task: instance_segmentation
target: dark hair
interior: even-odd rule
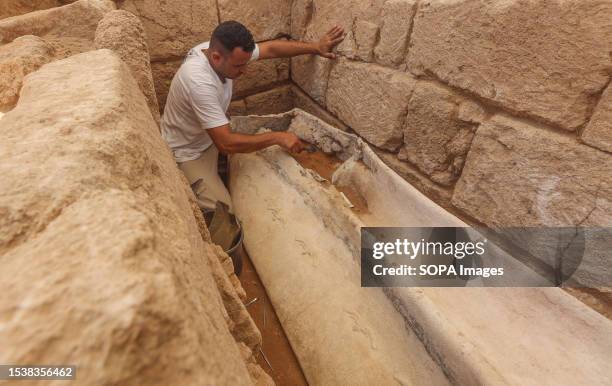
[[[216,49],[223,48],[230,53],[237,47],[241,47],[245,52],[252,52],[256,46],[251,32],[242,24],[236,21],[231,20],[220,23],[214,30],[211,39],[210,47]]]

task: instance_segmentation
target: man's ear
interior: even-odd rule
[[[217,51],[212,51],[212,58],[215,63],[220,63],[223,57],[223,55]]]

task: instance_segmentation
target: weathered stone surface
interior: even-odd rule
[[[598,105],[588,124],[581,135],[581,139],[586,143],[590,145],[609,152],[612,152],[612,86],[609,85],[599,101]]]
[[[320,0],[299,0],[293,3],[293,14],[298,15],[292,31],[294,38],[309,40],[317,40],[331,28],[336,25],[344,27],[346,34],[345,39],[337,48],[337,52],[352,58],[356,58],[358,46],[369,46],[370,34],[364,33],[365,25],[361,22],[366,22],[378,26],[380,22],[381,11],[384,0],[349,0],[340,2]],[[361,24],[360,31],[358,34],[355,27]],[[361,36],[362,40],[356,41]]]
[[[5,111],[10,109],[16,104],[22,84],[23,78],[28,74],[38,69],[40,66],[53,60],[54,52],[53,48],[41,38],[35,36],[27,35],[16,39],[12,42],[6,45],[0,46],[0,111]]]
[[[433,182],[424,174],[414,166],[397,158],[397,154],[378,149],[374,149],[375,153],[384,163],[405,180],[421,192],[438,204],[448,210],[451,206],[451,202],[452,190],[449,189]]]
[[[417,0],[388,0],[383,4],[382,15],[382,23],[380,31],[380,38],[374,52],[377,62],[384,65],[395,67],[399,65],[404,61],[410,32],[414,15],[416,8]]]
[[[0,20],[0,44],[5,44],[20,36],[27,35],[34,35],[42,38],[53,47],[57,58],[64,58],[79,53],[91,50],[95,47],[93,43],[96,29],[98,23],[106,13],[115,9],[115,3],[109,0],[79,0],[71,4],[60,7],[38,11],[6,19]]]
[[[218,5],[220,21],[235,20],[240,22],[246,26],[252,33],[256,41],[268,40],[276,38],[290,33],[291,6],[292,0],[244,0],[240,1],[232,0],[218,0]]]
[[[95,37],[95,44],[97,48],[106,48],[114,50],[129,67],[131,71],[146,99],[155,120],[159,123],[160,115],[152,75],[150,63],[150,58],[145,39],[146,39],[143,27],[139,19],[134,15],[126,11],[120,10],[108,12],[99,23],[96,30]]]
[[[230,105],[228,109],[228,114],[231,116],[240,116],[247,115],[247,111],[246,104],[244,99],[240,99],[242,100],[237,100],[231,101]]]
[[[444,81],[493,101],[511,111],[545,120],[569,130],[574,130],[586,122],[597,97],[609,80],[611,42],[612,38],[612,2],[599,0],[541,1],[526,2],[517,0],[509,0],[501,2],[480,0],[466,1],[429,0],[421,2],[415,18],[408,56],[409,69],[415,73],[429,72]]]
[[[245,73],[234,81],[233,92],[233,97],[239,98],[245,95],[249,94],[269,88],[281,82],[287,81],[289,77],[289,69],[290,63],[288,58],[281,58],[277,59],[271,59],[254,61],[248,65]]]
[[[416,80],[408,74],[376,65],[340,60],[331,71],[326,97],[326,103],[329,110],[369,142],[376,146],[389,150],[396,150],[402,143],[402,130],[404,125],[407,105]]]
[[[612,226],[612,156],[591,147],[577,143],[574,138],[554,132],[503,116],[495,116],[492,120],[480,126],[472,143],[462,175],[456,185],[452,201],[454,205],[487,225],[498,227],[511,226],[572,226],[586,223],[602,226]]]
[[[474,102],[468,101],[446,88],[431,82],[421,81],[416,85],[409,103],[404,132],[404,144],[398,156],[402,160],[406,160],[415,165],[437,183],[448,186],[452,185],[460,175],[476,126],[472,123],[463,121],[457,117],[462,104]]]
[[[178,60],[165,62],[152,62],[151,66],[157,99],[160,109],[160,113],[163,113],[163,111],[169,91],[172,79],[182,63],[182,59]]]
[[[329,75],[334,61],[317,55],[304,55],[291,58],[291,79],[321,105],[325,107],[325,95],[327,90]]]
[[[215,0],[184,0],[171,2],[154,0],[126,0],[118,3],[119,8],[129,11],[140,17],[144,25],[147,36],[152,60],[156,61],[181,58],[194,46],[210,39],[212,32],[218,23],[217,9]]]
[[[120,384],[133,385],[155,384],[214,385],[250,384],[249,374],[228,325],[234,323],[215,284],[208,261],[212,246],[202,241],[187,198],[191,191],[183,180],[167,147],[160,137],[145,100],[128,68],[111,50],[99,50],[48,64],[26,78],[17,106],[2,119],[0,158],[0,184],[4,187],[0,202],[0,290],[3,294],[0,311],[5,316],[0,323],[0,363],[70,363],[78,366],[78,382],[84,385]]]
[[[476,102],[471,100],[465,99],[459,106],[457,118],[462,121],[467,122],[478,123],[482,123],[489,118],[491,115],[484,106]]]
[[[373,51],[379,32],[378,24],[362,20],[356,20],[355,22],[354,33],[356,46],[355,55],[357,59],[368,62],[372,61]]]
[[[248,115],[256,115],[275,114],[285,112],[294,108],[290,85],[286,85],[246,97],[245,101]]]
[[[297,86],[292,86],[291,90],[293,98],[293,102],[295,107],[303,110],[315,116],[325,122],[343,131],[347,131],[350,129],[344,123],[335,117],[322,107],[308,95],[305,93]]]
[[[0,19],[20,15],[31,12],[60,6],[71,1],[53,0],[3,0],[0,9]]]
[[[297,40],[305,37],[306,29],[311,20],[313,13],[313,0],[292,0],[291,17],[291,37]]]
[[[93,40],[97,24],[104,14],[116,8],[112,0],[78,0],[77,2],[60,7],[29,13],[16,17],[0,21],[0,43],[7,43],[22,35],[34,35],[42,37],[52,36],[57,37],[66,37],[85,38],[93,42]]]

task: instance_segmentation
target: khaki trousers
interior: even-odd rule
[[[218,150],[213,144],[197,159],[195,160],[178,163],[179,168],[186,176],[190,184],[193,188],[200,208],[214,210],[216,206],[216,202],[220,201],[228,205],[230,212],[233,213],[233,208],[230,194],[218,174]]]

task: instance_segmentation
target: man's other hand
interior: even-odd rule
[[[339,26],[334,26],[319,40],[318,45],[319,55],[331,59],[335,59],[336,55],[332,52],[331,52],[334,47],[344,40],[344,29]]]
[[[294,153],[298,153],[305,149],[305,143],[300,140],[294,133],[286,132],[277,132],[278,138],[278,145],[279,145],[289,151]]]

